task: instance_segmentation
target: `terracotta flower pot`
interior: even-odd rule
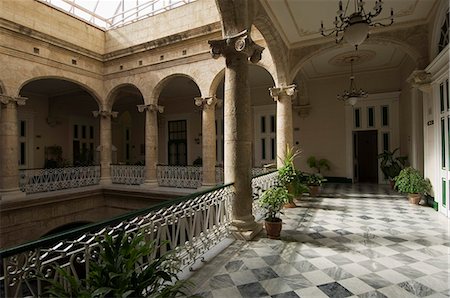
[[[288,203],[284,204],[284,206],[282,207],[287,208],[296,208],[297,206],[294,201],[289,201]]]
[[[421,199],[421,195],[417,193],[410,193],[409,195],[408,193],[408,198],[410,203],[418,205]]]
[[[275,218],[276,221],[269,221],[265,220],[265,227],[267,235],[269,239],[280,239],[280,234],[282,227],[282,220],[278,218]]]

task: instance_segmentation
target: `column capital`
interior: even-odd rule
[[[118,114],[118,112],[112,111],[100,110],[98,111],[92,111],[93,116],[96,118],[99,116],[101,116],[103,118],[111,117],[112,118],[117,118]]]
[[[210,44],[211,49],[210,51],[213,58],[217,59],[221,56],[227,57],[238,54],[245,54],[248,59],[253,63],[256,63],[260,61],[264,47],[260,46],[253,41],[248,33],[248,30],[245,30],[235,35],[226,37],[221,40],[211,40],[207,42]]]
[[[163,113],[164,111],[164,106],[162,106],[155,104],[149,104],[145,105],[137,105],[138,111],[141,112],[148,111],[152,112],[156,112]]]
[[[431,91],[431,73],[429,73],[424,70],[414,70],[406,80],[413,88],[417,88],[423,92],[427,93]]]
[[[269,88],[270,94],[272,98],[273,96],[274,101],[279,101],[281,96],[288,96],[291,100],[297,95],[297,91],[296,86],[295,84],[291,84],[293,85],[277,87]]]
[[[26,101],[29,98],[18,96],[20,97],[14,97],[2,94],[0,94],[0,103],[4,105],[10,104],[11,103],[15,103],[19,106],[21,106],[25,105]]]
[[[203,97],[205,98],[200,97],[196,97],[194,98],[194,102],[196,106],[200,107],[205,110],[210,109],[215,109],[216,106],[220,106],[221,105],[223,101],[215,96],[211,97]]]

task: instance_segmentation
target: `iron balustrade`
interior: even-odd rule
[[[20,190],[28,194],[42,192],[46,192],[72,188],[76,188],[86,186],[99,184],[100,178],[100,166],[85,166],[81,167],[71,167],[42,169],[28,169],[19,171],[19,186]]]
[[[40,277],[45,276],[58,280],[62,278],[55,270],[55,266],[60,267],[68,273],[78,279],[89,271],[90,264],[98,253],[101,237],[107,233],[111,235],[116,235],[121,231],[128,233],[144,232],[149,243],[155,241],[159,248],[150,259],[169,251],[173,251],[177,261],[176,265],[180,270],[190,267],[205,253],[224,239],[230,234],[229,229],[231,221],[231,205],[234,195],[234,184],[227,184],[202,192],[179,198],[145,209],[135,211],[106,221],[71,230],[67,232],[46,237],[36,241],[0,251],[1,268],[0,283],[0,297],[22,297],[26,296],[41,297],[44,291],[44,283]],[[275,184],[277,180],[277,172],[273,172],[252,178],[252,185],[255,201],[259,198],[261,192]]]
[[[141,165],[111,165],[111,175],[112,183],[116,184],[137,185],[143,184],[145,179],[145,166]]]

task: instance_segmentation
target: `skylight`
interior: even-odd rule
[[[196,0],[35,0],[62,10],[96,26],[105,29],[110,29],[121,26],[183,5]]]

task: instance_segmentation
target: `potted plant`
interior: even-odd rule
[[[308,186],[309,192],[311,197],[315,197],[319,194],[322,183],[326,181],[326,180],[321,174],[317,173],[313,173],[306,176],[306,182]]]
[[[310,168],[314,169],[320,174],[322,170],[330,170],[330,162],[326,159],[325,158],[319,159],[314,156],[310,156],[307,160],[307,163]]]
[[[295,187],[296,187],[295,183],[297,172],[295,169],[294,162],[295,158],[300,154],[300,150],[296,150],[292,147],[287,146],[285,154],[283,161],[283,166],[278,169],[278,180],[280,184],[286,187],[288,191],[291,195],[290,200],[287,202],[285,207],[292,208],[296,207],[294,200]]]
[[[378,159],[381,159],[380,165],[380,169],[381,169],[384,175],[389,181],[392,188],[394,185],[394,179],[406,165],[407,161],[407,156],[400,156],[396,157],[396,152],[400,149],[396,147],[392,152],[388,150],[384,150],[381,154],[378,155]]]
[[[268,238],[273,239],[279,239],[282,226],[282,220],[279,216],[282,207],[292,198],[288,191],[286,187],[282,186],[277,186],[268,189],[263,192],[259,200],[259,205],[266,210],[265,215],[265,227],[267,234]]]
[[[422,195],[430,193],[431,189],[431,184],[429,180],[424,178],[418,170],[411,167],[407,167],[402,169],[398,175],[394,178],[395,184],[395,188],[399,191],[403,193],[407,193],[410,202],[414,204],[418,204],[420,200]]]

